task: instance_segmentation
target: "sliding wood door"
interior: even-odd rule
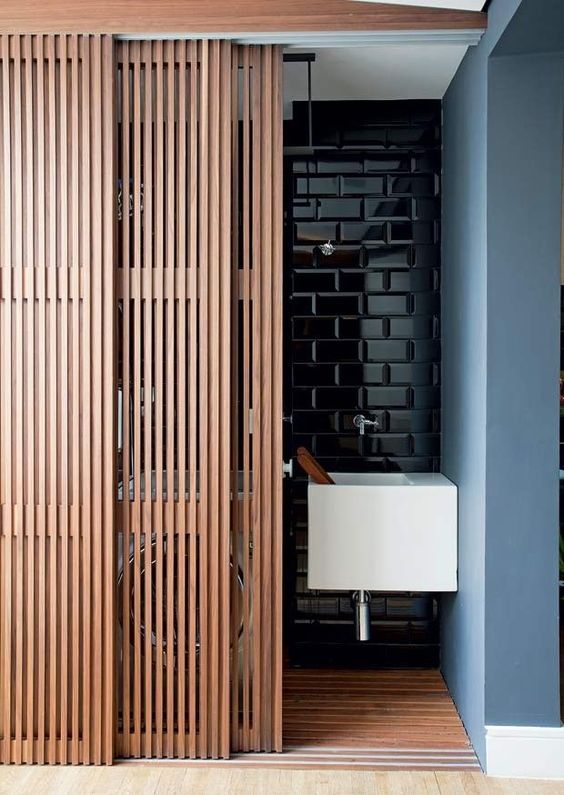
[[[0,758],[6,762],[108,762],[116,757],[228,757],[232,750],[281,750],[282,274],[282,174],[281,51],[275,47],[238,47],[224,41],[121,41],[89,36],[5,36],[0,39],[0,523]]]
[[[114,641],[115,383],[114,318],[113,61],[113,42],[106,36],[2,36],[0,42],[0,522],[0,758],[5,762],[71,763],[113,761],[114,695]]]
[[[281,53],[274,47],[241,48],[220,41],[130,41],[117,44],[118,116],[119,254],[117,264],[120,430],[118,532],[118,703],[117,754],[128,757],[227,757],[231,750],[281,749],[281,277]]]

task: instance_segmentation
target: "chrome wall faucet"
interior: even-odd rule
[[[365,435],[365,427],[368,426],[376,429],[380,428],[380,424],[379,420],[369,420],[363,414],[358,414],[354,417],[353,422],[354,426],[359,429],[360,436]]]

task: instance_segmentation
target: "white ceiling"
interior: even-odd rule
[[[405,44],[401,45],[382,45],[370,47],[343,47],[312,49],[306,51],[315,53],[317,59],[312,64],[312,99],[317,100],[346,99],[359,100],[416,99],[438,99],[442,98],[467,50],[467,46],[451,44],[446,45]],[[291,101],[307,99],[307,67],[305,63],[286,62],[284,66],[284,92],[287,112]]]
[[[480,11],[485,7],[486,0],[353,0],[356,2],[365,2],[407,5],[448,9],[457,10]]]

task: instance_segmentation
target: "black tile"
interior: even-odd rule
[[[351,247],[344,247],[338,246],[330,256],[325,256],[318,247],[314,251],[314,257],[316,266],[320,268],[325,268],[329,267],[336,268],[357,268],[362,265],[361,258],[361,246]]]
[[[412,263],[414,267],[421,268],[436,268],[440,267],[440,247],[437,245],[418,245],[413,247],[412,252]]]
[[[440,404],[440,387],[418,387],[413,390],[413,408],[418,409],[435,408],[439,408]]]
[[[402,387],[368,387],[365,391],[365,400],[366,408],[374,409],[400,407],[409,407],[410,398],[409,389]]]
[[[349,243],[353,242],[364,243],[375,243],[387,241],[387,224],[348,222],[340,224],[341,230],[340,237],[343,242]]]
[[[404,176],[392,176],[388,178],[388,192],[390,196],[411,196],[415,197],[426,196],[435,196],[437,191],[436,180],[434,175],[408,175]]]
[[[293,275],[293,290],[297,293],[314,293],[324,291],[330,291],[336,289],[336,276],[335,272],[310,271],[304,272],[296,271]]]
[[[334,159],[320,157],[317,161],[317,171],[320,175],[321,173],[344,174],[363,173],[363,161],[359,159],[355,158],[346,159],[342,158]]]
[[[432,433],[435,429],[435,419],[433,410],[394,410],[388,412],[388,428],[390,432],[418,434],[421,433]]]
[[[338,412],[306,411],[293,411],[293,431],[297,434],[306,432],[313,433],[320,433],[335,432],[339,429]]]
[[[291,305],[291,313],[294,315],[305,315],[313,313],[313,308],[314,296],[303,296],[295,295],[290,297]]]
[[[337,383],[337,374],[335,365],[319,364],[295,364],[293,368],[293,382],[295,386],[335,386]]]
[[[429,269],[425,270],[416,270],[412,269],[407,271],[391,271],[389,274],[389,290],[397,292],[412,292],[427,291],[432,289],[434,284],[434,278],[433,271]]]
[[[328,339],[336,336],[336,322],[334,318],[326,317],[294,317],[292,323],[292,331],[294,339],[314,338],[315,339]]]
[[[410,250],[408,246],[392,246],[368,247],[364,248],[365,264],[366,267],[382,268],[407,268],[410,264]]]
[[[362,297],[358,295],[346,295],[341,293],[330,295],[318,295],[316,299],[316,310],[318,314],[325,315],[353,315],[358,314],[361,309]]]
[[[316,220],[317,216],[317,200],[313,199],[305,201],[295,201],[293,207],[293,215],[294,219]]]
[[[433,331],[434,325],[432,317],[411,317],[407,318],[390,318],[390,336],[393,338],[428,338],[433,336]]]
[[[385,289],[385,280],[384,273],[363,270],[358,272],[344,271],[340,274],[339,279],[340,289],[344,291],[356,291],[360,293],[365,293],[381,291]]]
[[[337,363],[344,362],[352,362],[361,361],[361,344],[357,341],[346,341],[340,340],[338,341],[320,341],[316,343],[316,360],[320,362],[333,362]]]
[[[404,219],[410,219],[411,213],[411,200],[405,199],[384,199],[366,198],[364,208],[364,220],[389,219],[393,219],[397,218]]]
[[[411,440],[411,435],[389,435],[387,434],[378,436],[379,442],[379,446],[378,453],[382,455],[397,456],[407,456],[412,453]]]
[[[413,341],[412,346],[412,356],[413,360],[418,362],[429,361],[435,362],[440,361],[441,351],[440,340],[418,339]]]
[[[440,312],[441,307],[440,294],[437,292],[422,292],[413,296],[413,314],[436,314]]]
[[[291,347],[292,360],[295,362],[311,362],[314,358],[314,353],[315,343],[303,341],[293,341]]]
[[[316,437],[316,455],[321,456],[359,456],[361,453],[361,440],[357,432],[355,435],[348,436],[344,435],[320,435]]]
[[[359,198],[338,198],[334,199],[320,199],[318,202],[318,216],[319,220],[336,220],[353,219],[362,220],[362,200]]]
[[[338,336],[342,339],[347,338],[370,339],[385,336],[386,331],[383,319],[369,318],[370,319],[362,318],[356,319],[344,318],[340,318],[338,322]]]
[[[366,342],[366,355],[367,361],[383,362],[406,361],[410,361],[411,351],[410,343],[405,340],[399,340],[385,339],[387,340],[370,341]]]
[[[413,217],[414,220],[428,221],[433,220],[439,220],[441,216],[440,200],[437,198],[417,198],[414,202],[415,207]]]
[[[403,295],[388,294],[386,295],[373,295],[367,296],[367,310],[369,314],[378,315],[398,315],[409,314],[410,308],[409,296]]]
[[[414,455],[421,456],[439,456],[441,451],[441,439],[440,434],[427,434],[419,433],[413,436],[413,449]]]
[[[425,127],[390,128],[388,131],[388,137],[387,142],[390,147],[395,146],[399,147],[412,146],[426,146],[438,144],[440,140],[440,135],[438,127]]]
[[[340,388],[319,388],[315,390],[315,407],[318,409],[361,409],[361,389],[342,387]]]
[[[389,370],[390,384],[401,384],[417,386],[421,385],[430,386],[434,385],[434,370],[433,363],[429,362],[427,363],[392,363]]]
[[[383,364],[341,364],[339,367],[339,383],[344,386],[361,386],[384,383],[385,373]]]
[[[297,177],[295,183],[295,192],[297,196],[313,196],[334,195],[338,194],[338,177]]]
[[[397,155],[379,154],[374,156],[368,157],[364,160],[364,169],[366,174],[384,172],[385,173],[401,171],[410,171],[411,164],[409,155]]]
[[[376,196],[384,195],[385,191],[385,178],[377,176],[364,176],[362,177],[343,177],[341,187],[342,195],[361,196],[371,195]]]
[[[295,236],[295,240],[300,244],[312,244],[324,242],[328,240],[334,240],[337,236],[337,224],[333,223],[309,222],[303,222],[294,224]]]

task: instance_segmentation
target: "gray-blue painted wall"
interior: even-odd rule
[[[490,5],[488,30],[479,46],[468,52],[444,100],[443,213],[443,471],[459,485],[459,594],[443,599],[442,670],[481,761],[485,764],[485,724],[555,724],[558,699],[556,676],[557,545],[557,402],[559,289],[554,244],[555,181],[538,182],[546,163],[521,148],[523,142],[546,133],[556,117],[550,110],[545,114],[546,100],[555,83],[536,104],[518,144],[515,91],[527,89],[527,82],[510,90],[511,79],[504,58],[489,58],[507,29],[514,24],[526,46],[531,45],[518,19],[534,5],[538,12],[564,10],[552,0],[497,0]],[[550,228],[551,242],[535,253],[534,237]],[[550,150],[563,128],[554,127],[544,157],[555,158],[558,153]],[[531,72],[554,71],[554,65],[539,64]],[[518,245],[519,238],[527,238],[527,245]],[[529,203],[537,209],[529,216]]]

